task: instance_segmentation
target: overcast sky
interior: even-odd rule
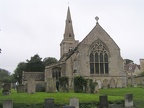
[[[15,70],[19,62],[24,62],[32,56],[36,54],[43,58],[48,57],[54,57],[58,59],[60,58],[60,42],[62,41],[64,32],[66,16],[68,7],[68,1],[69,3],[75,36],[75,39],[80,41],[92,30],[96,23],[95,17],[98,16],[99,18],[99,23],[105,30],[113,39],[121,49],[121,54],[122,58],[127,59],[131,59],[135,63],[139,64],[139,59],[144,58],[144,47],[143,49],[144,43],[144,0],[0,0],[0,48],[2,49],[2,53],[0,55],[0,68],[5,69],[11,72]]]

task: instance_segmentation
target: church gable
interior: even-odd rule
[[[109,48],[109,50],[110,54],[114,53],[113,50],[114,49],[118,51],[119,53],[120,48],[118,46],[114,41],[108,34],[99,24],[97,21],[96,25],[91,31],[82,41],[79,46],[82,46],[86,44],[89,45],[89,46],[97,40],[100,39],[105,45],[106,46],[110,47]]]
[[[77,53],[78,51],[78,56],[79,72],[81,75],[88,76],[92,74],[113,74],[118,75],[117,73],[121,74],[122,76],[121,72],[122,74],[124,70],[123,65],[123,60],[120,54],[120,50],[118,46],[114,41],[108,34],[99,24],[97,21],[96,25],[91,31],[81,42],[77,47],[76,49],[75,49]],[[98,65],[96,70],[95,64],[100,64]],[[96,61],[97,58],[100,61]]]

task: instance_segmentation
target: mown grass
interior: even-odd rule
[[[69,103],[69,99],[72,98],[78,98],[81,104],[82,103],[98,103],[99,101],[99,96],[102,95],[108,95],[108,98],[109,102],[115,103],[118,102],[122,102],[123,99],[124,101],[124,95],[130,93],[132,93],[134,97],[134,104],[136,107],[137,108],[143,108],[144,104],[144,88],[117,88],[113,89],[101,89],[98,94],[79,93],[72,93],[74,92],[66,93],[51,93],[41,92],[37,92],[33,94],[23,93],[18,93],[14,90],[12,90],[11,95],[7,96],[3,96],[1,92],[0,95],[0,105],[2,105],[3,100],[5,100],[9,99],[13,100],[14,104],[23,104],[27,105],[38,104],[42,104],[44,103],[44,99],[49,98],[53,98],[56,104],[60,104],[65,105]]]

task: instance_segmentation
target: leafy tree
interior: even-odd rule
[[[24,62],[20,62],[17,66],[17,67],[14,72],[13,76],[16,80],[17,81],[18,81],[20,85],[22,82],[22,72],[25,71],[26,71],[26,67],[28,67],[25,65],[28,65]]]
[[[14,82],[13,78],[10,74],[10,72],[4,69],[0,69],[0,82],[3,83],[9,83]]]
[[[42,58],[41,59],[37,53],[35,56],[34,54],[33,58],[32,56],[30,60],[27,60],[27,64],[26,67],[27,65],[26,70],[28,72],[44,72],[45,68],[45,67],[42,61],[41,62]]]
[[[48,57],[44,58],[43,62],[45,66],[49,66],[50,65],[58,62],[59,61],[55,58],[53,57]]]
[[[8,71],[4,69],[0,69],[0,79],[1,79],[10,75],[10,71],[9,73]]]
[[[27,59],[26,62],[20,62],[17,66],[14,72],[13,76],[15,79],[15,80],[19,82],[20,85],[22,82],[22,75],[23,71],[28,72],[44,72],[45,68],[45,66],[49,65],[53,63],[56,63],[57,61],[58,60],[52,57],[49,57],[45,58],[42,62],[42,58],[37,54],[36,54],[30,58],[30,60]]]

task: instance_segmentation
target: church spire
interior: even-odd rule
[[[75,40],[74,37],[73,27],[71,18],[70,9],[68,6],[67,15],[66,22],[64,36],[64,40]]]
[[[65,29],[64,33],[64,37],[61,43],[60,44],[60,49],[61,57],[63,57],[63,55],[64,55],[75,49],[76,45],[77,46],[79,42],[78,40],[75,40],[75,36],[74,35],[72,21],[70,12],[70,8],[68,6],[66,21]]]

